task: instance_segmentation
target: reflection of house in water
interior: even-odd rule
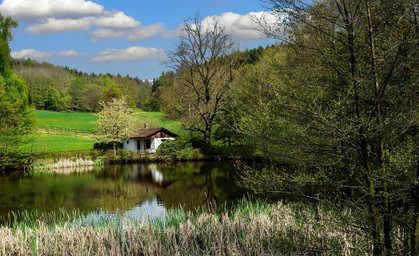
[[[133,167],[133,171],[131,172],[127,175],[129,179],[133,180],[138,183],[144,184],[145,185],[149,185],[156,186],[164,188],[171,184],[173,182],[165,180],[163,175],[158,169],[157,165],[155,164],[151,164],[147,165],[143,164],[141,165],[134,165]]]

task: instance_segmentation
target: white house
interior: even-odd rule
[[[178,135],[164,128],[156,128],[150,129],[146,128],[142,128],[133,132],[133,134],[129,139],[124,140],[123,145],[123,149],[135,151],[147,152],[152,153],[156,152],[157,148],[165,141],[170,140],[174,140]]]

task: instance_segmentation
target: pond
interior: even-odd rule
[[[166,210],[181,207],[186,210],[195,210],[203,206],[229,206],[236,201],[252,193],[235,184],[238,177],[238,170],[233,162],[184,162],[182,163],[153,163],[130,165],[115,165],[102,167],[100,170],[62,175],[53,174],[32,176],[28,175],[11,176],[0,178],[0,216],[7,216],[11,211],[36,210],[40,212],[58,211],[62,209],[69,211],[77,209],[85,213],[105,211],[110,212],[121,212],[136,217],[158,217],[164,215]]]

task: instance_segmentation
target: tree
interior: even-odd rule
[[[116,155],[116,145],[129,137],[133,131],[135,121],[132,115],[132,110],[126,106],[126,103],[124,99],[113,99],[112,101],[105,103],[101,104],[103,108],[98,114],[97,112],[98,119],[96,122],[98,126],[100,133],[99,138],[113,145],[114,154]]]
[[[406,236],[406,244],[411,244],[411,251],[419,254],[418,241],[419,234],[417,205],[405,211],[414,211],[414,219],[399,220],[391,217],[397,213],[393,205],[398,204],[411,205],[418,201],[413,195],[418,183],[416,143],[409,135],[417,124],[418,98],[419,92],[418,81],[419,45],[418,36],[417,1],[323,0],[310,4],[305,1],[267,0],[272,12],[277,15],[279,23],[273,26],[266,24],[263,19],[259,21],[265,33],[285,43],[286,55],[283,62],[275,62],[273,67],[277,75],[270,78],[256,77],[267,89],[268,94],[262,97],[265,101],[260,107],[260,116],[267,115],[272,121],[261,122],[253,114],[247,122],[254,134],[276,145],[292,146],[291,152],[280,148],[278,154],[302,152],[306,160],[321,159],[322,162],[306,161],[316,166],[331,167],[336,170],[343,169],[343,179],[334,181],[344,186],[350,184],[362,190],[366,199],[365,209],[368,213],[374,255],[392,254],[394,242],[393,224],[397,221],[400,226],[406,221],[414,224],[405,229],[412,234]],[[263,132],[268,130],[287,131],[275,137]],[[261,185],[268,189],[275,179],[268,177]],[[413,190],[404,190],[407,186]],[[267,129],[259,129],[262,125]]]
[[[208,150],[211,145],[211,137],[213,124],[224,98],[226,92],[233,79],[233,69],[235,65],[235,59],[233,53],[235,49],[234,44],[214,19],[213,24],[203,24],[198,15],[190,22],[183,23],[182,34],[180,38],[180,43],[174,51],[169,52],[167,65],[175,70],[177,74],[176,85],[177,93],[182,96],[177,98],[181,109],[183,109],[183,117],[180,119],[187,130],[200,132],[203,136]]]
[[[28,90],[25,82],[17,77],[10,68],[10,52],[9,43],[12,39],[12,35],[11,30],[17,26],[17,22],[11,19],[10,17],[6,18],[0,15],[0,125],[0,168],[11,166],[15,166],[25,159],[22,158],[22,153],[19,147],[23,140],[25,135],[31,132],[33,124],[30,114],[30,110],[28,102]]]
[[[103,88],[100,86],[96,84],[88,84],[83,92],[82,103],[82,107],[92,112],[96,112],[99,110],[100,106],[100,100],[103,96]]]

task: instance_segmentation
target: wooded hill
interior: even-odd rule
[[[40,63],[30,59],[12,60],[12,66],[14,71],[18,76],[26,81],[29,91],[29,102],[37,109],[52,110],[56,111],[69,110],[87,111],[94,112],[98,111],[100,107],[100,102],[124,96],[130,107],[147,110],[151,94],[151,87],[139,79],[126,76],[107,74],[84,73],[75,69],[71,69],[67,67],[56,66],[47,62]]]

